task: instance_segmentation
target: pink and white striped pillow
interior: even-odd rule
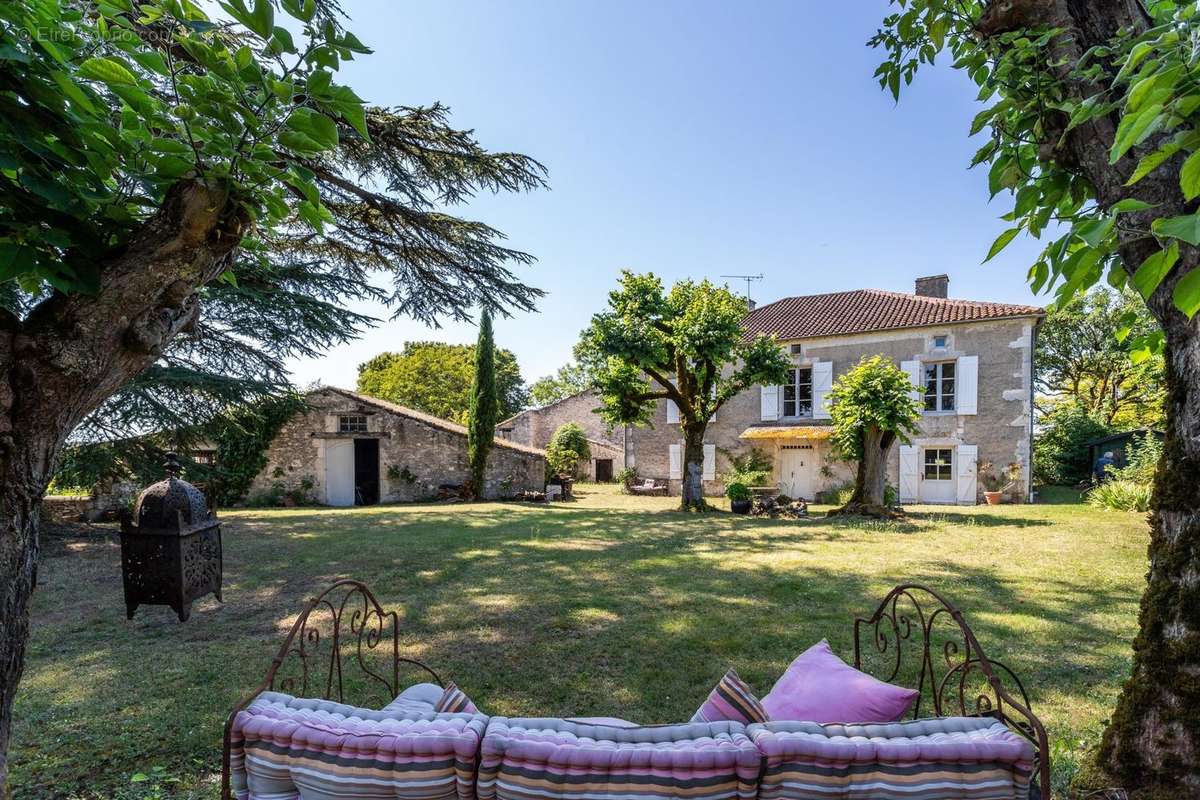
[[[473,714],[478,713],[478,709],[469,698],[455,683],[451,682],[445,688],[442,695],[434,705],[434,711],[438,713],[468,713]]]
[[[730,669],[716,686],[693,716],[690,722],[706,722],[727,721],[740,722],[744,724],[768,722],[769,718],[765,710],[750,688],[740,678],[734,669]]]

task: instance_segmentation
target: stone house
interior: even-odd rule
[[[1033,364],[1035,337],[1044,310],[1030,306],[949,299],[947,275],[918,279],[914,294],[868,289],[787,298],[752,309],[745,320],[746,335],[775,335],[793,363],[789,381],[783,386],[753,386],[720,408],[707,429],[704,464],[705,493],[723,492],[722,473],[730,468],[730,457],[757,449],[773,464],[772,486],[791,497],[809,499],[854,480],[854,464],[836,458],[830,440],[832,431],[825,399],[836,378],[866,356],[884,354],[909,374],[925,407],[919,433],[910,444],[894,447],[889,455],[888,480],[905,503],[974,504],[982,497],[976,462],[991,462],[998,473],[1013,462],[1020,467],[1021,478],[1008,494],[1016,502],[1026,499],[1031,487]],[[681,488],[683,444],[674,402],[659,401],[651,426],[622,430],[624,464],[637,468],[640,477],[667,481],[670,492],[678,494]]]
[[[428,414],[346,390],[326,386],[307,394],[308,409],[286,422],[267,449],[267,466],[253,479],[248,495],[296,492],[324,505],[342,506],[423,500],[437,497],[442,487],[460,487],[469,477],[466,428]],[[545,459],[543,450],[498,438],[489,457],[483,497],[502,498],[526,490],[541,491],[544,487]]]
[[[497,424],[497,435],[502,439],[544,450],[557,429],[566,422],[576,422],[582,427],[588,439],[591,456],[590,463],[580,466],[580,475],[590,480],[603,482],[611,481],[624,464],[625,428],[609,429],[594,411],[601,404],[598,397],[593,391],[585,391],[540,408],[525,410]]]

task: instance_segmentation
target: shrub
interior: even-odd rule
[[[773,468],[772,458],[755,447],[743,454],[727,454],[730,462],[730,470],[723,476],[727,489],[731,484],[738,483],[748,486],[761,486],[769,483]]]
[[[569,422],[560,426],[552,436],[546,450],[547,470],[549,475],[574,475],[579,464],[591,460],[590,448],[585,433],[579,423]]]
[[[1126,466],[1119,468],[1109,468],[1108,473],[1114,479],[1131,481],[1148,486],[1152,485],[1163,450],[1162,441],[1151,432],[1146,432],[1139,437],[1135,436],[1126,450]]]
[[[639,475],[636,467],[625,467],[617,472],[614,479],[620,484],[622,493],[630,494],[629,487],[639,481]]]
[[[1131,511],[1144,512],[1149,510],[1152,488],[1149,483],[1140,483],[1127,479],[1115,478],[1097,485],[1087,493],[1087,502],[1094,507],[1117,511]]]
[[[750,489],[744,483],[736,482],[727,483],[726,490],[726,494],[731,501],[743,501],[750,500],[752,496]]]
[[[1077,403],[1063,403],[1054,407],[1039,420],[1040,430],[1036,437],[1033,462],[1034,478],[1039,484],[1062,485],[1073,485],[1089,480],[1092,466],[1086,442],[1114,433],[1113,429],[1091,415]]]
[[[986,492],[1002,492],[1007,490],[1020,480],[1021,469],[1020,464],[1013,462],[1007,465],[1003,471],[997,472],[991,462],[981,460],[977,462],[977,474]]]

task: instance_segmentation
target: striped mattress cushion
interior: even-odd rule
[[[477,788],[479,800],[662,800],[666,798],[686,798],[690,800],[752,800],[756,796],[761,757],[739,723],[727,722],[638,727],[614,727],[547,718],[535,719],[491,718],[482,743]]]
[[[473,800],[477,751],[488,720],[483,715],[425,713],[402,711],[375,711],[326,701],[298,699],[282,693],[264,692],[234,718],[231,740],[231,783],[237,800],[333,800],[337,798],[393,798],[397,800]]]
[[[759,800],[805,800],[818,797],[828,800],[1008,800],[1027,800],[1035,752],[1029,742],[995,719],[950,717],[896,723],[851,725],[792,722],[772,722],[747,726],[747,732],[765,758]]]

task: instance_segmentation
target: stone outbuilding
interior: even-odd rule
[[[324,387],[306,394],[308,409],[286,422],[266,452],[267,464],[252,482],[247,498],[270,494],[300,496],[307,501],[333,506],[369,505],[377,503],[426,500],[453,493],[468,481],[467,430],[463,426],[405,407],[343,389]],[[489,499],[509,497],[523,491],[540,491],[544,488],[545,456],[541,449],[497,438],[488,460],[483,496]]]
[[[610,430],[594,411],[602,404],[596,392],[587,390],[539,408],[525,410],[497,424],[497,435],[507,441],[545,450],[558,427],[570,421],[581,425],[588,440],[591,457],[589,464],[579,466],[580,476],[593,481],[610,482],[624,465],[626,429],[620,427]]]

